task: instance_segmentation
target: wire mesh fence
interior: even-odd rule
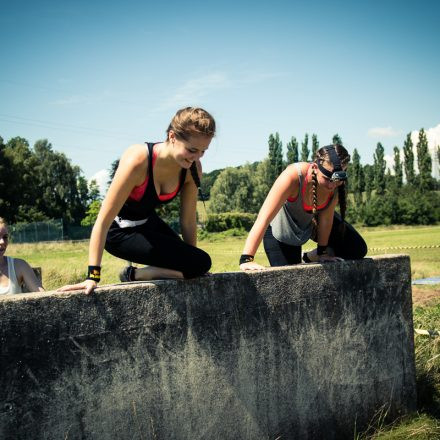
[[[77,226],[64,224],[63,219],[54,219],[42,222],[24,223],[18,223],[10,226],[10,230],[11,242],[16,243],[31,243],[49,241],[76,240],[89,239],[92,227],[90,226]]]

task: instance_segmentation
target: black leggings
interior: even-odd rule
[[[207,253],[200,249],[186,243],[162,220],[156,214],[152,214],[145,224],[136,227],[120,228],[115,221],[111,224],[104,247],[109,253],[119,258],[141,264],[176,270],[182,272],[185,278],[193,278],[207,273],[211,266],[211,258]]]
[[[346,259],[362,259],[367,253],[367,246],[365,242],[358,232],[349,224],[345,221],[345,232],[343,236],[339,230],[339,226],[342,222],[341,216],[335,212],[331,232],[329,238],[328,246],[334,250],[336,256]],[[281,266],[297,264],[301,263],[301,246],[289,245],[279,241],[273,237],[270,224],[265,233],[263,241],[265,250],[271,266]]]

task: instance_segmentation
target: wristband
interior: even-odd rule
[[[253,262],[254,260],[254,256],[245,254],[242,254],[240,257],[239,265],[240,263],[240,265],[244,263]]]
[[[86,279],[95,281],[97,283],[100,281],[101,277],[101,267],[99,266],[88,266],[88,275]]]
[[[318,245],[317,248],[317,255],[327,255],[327,245]]]

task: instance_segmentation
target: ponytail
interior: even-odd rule
[[[342,235],[344,235],[345,231],[345,225],[346,203],[346,190],[345,181],[343,184],[338,187],[338,195],[340,212],[341,220],[342,220],[339,229]]]

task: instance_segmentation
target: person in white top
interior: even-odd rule
[[[22,293],[21,285],[25,284],[29,292],[40,292],[45,291],[41,283],[36,276],[34,272],[27,262],[23,260],[5,256],[6,249],[7,249],[9,236],[7,224],[4,219],[0,217],[0,295]]]

